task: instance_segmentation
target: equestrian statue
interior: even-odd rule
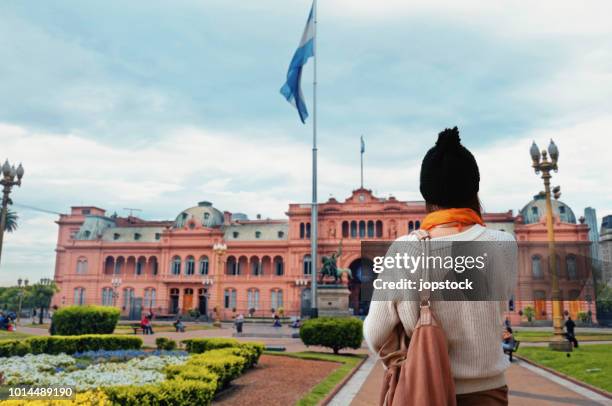
[[[346,273],[349,279],[353,277],[350,269],[345,269],[337,267],[337,258],[342,255],[342,241],[341,241],[337,252],[332,253],[331,255],[322,257],[322,267],[319,273],[320,277],[319,283],[323,284],[325,277],[333,277],[334,279],[333,283],[337,284],[340,279],[342,282],[342,275]]]

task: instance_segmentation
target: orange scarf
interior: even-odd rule
[[[484,223],[482,219],[474,210],[467,208],[454,208],[450,209],[438,210],[428,214],[423,220],[421,224],[421,228],[428,231],[434,227],[440,225],[454,223],[458,224],[459,231],[461,231],[464,226],[469,226],[474,224],[478,224],[484,227]]]

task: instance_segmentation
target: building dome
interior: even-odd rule
[[[530,224],[539,222],[541,217],[546,215],[546,202],[544,193],[541,193],[534,196],[534,199],[527,204],[524,208],[519,211],[522,216],[525,224]],[[551,204],[552,203],[553,212],[555,217],[560,217],[561,222],[576,224],[576,218],[571,208],[560,200],[552,199]]]
[[[175,228],[182,228],[192,220],[193,220],[196,226],[200,225],[206,227],[212,228],[221,226],[224,222],[224,217],[222,212],[212,206],[212,203],[207,201],[201,201],[197,206],[189,208],[181,212],[177,217],[175,221]]]

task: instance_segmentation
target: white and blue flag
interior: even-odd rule
[[[302,68],[307,62],[309,58],[314,56],[314,37],[315,31],[313,15],[314,4],[310,12],[300,43],[292,59],[288,70],[286,83],[282,87],[280,91],[287,101],[297,108],[302,123],[305,123],[308,113],[301,88],[301,84]]]

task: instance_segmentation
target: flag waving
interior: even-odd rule
[[[365,144],[363,136],[361,136],[360,141],[360,152],[363,153],[365,152]]]
[[[314,5],[311,10],[299,45],[293,56],[288,70],[286,83],[282,87],[280,91],[287,101],[297,108],[302,123],[305,123],[308,113],[301,89],[301,84],[302,68],[307,62],[309,58],[314,56],[314,36],[315,32],[314,28],[313,11]]]

